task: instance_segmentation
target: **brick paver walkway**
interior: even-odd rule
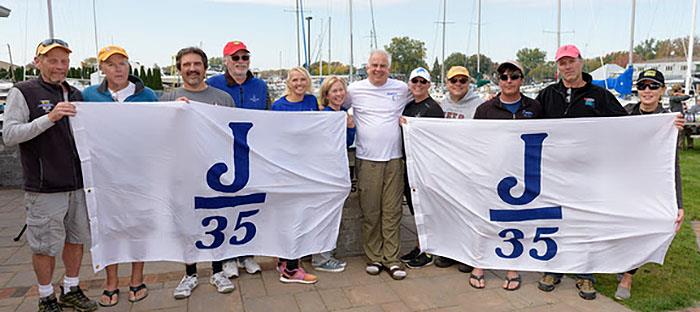
[[[499,289],[505,274],[501,271],[489,271],[486,278],[487,286],[485,290],[477,290],[468,286],[467,274],[458,272],[456,267],[440,269],[433,266],[421,269],[408,271],[408,277],[402,281],[393,281],[387,273],[372,277],[364,272],[364,260],[359,257],[348,258],[348,269],[342,273],[329,273],[317,272],[320,281],[314,285],[288,285],[280,283],[271,258],[257,257],[264,270],[261,274],[249,275],[242,271],[242,276],[234,280],[236,290],[229,294],[219,294],[207,283],[210,272],[209,265],[199,264],[200,284],[189,299],[174,300],[171,294],[184,273],[184,265],[176,263],[157,262],[146,264],[146,282],[150,290],[150,296],[143,301],[135,304],[128,303],[126,287],[130,269],[128,265],[120,265],[122,297],[119,304],[111,308],[101,308],[100,311],[242,311],[283,312],[304,311],[541,311],[628,311],[625,307],[599,294],[598,300],[586,301],[579,298],[572,279],[564,279],[559,287],[551,293],[544,293],[536,288],[537,273],[523,273],[523,286],[519,291],[509,292]],[[31,265],[31,254],[24,238],[17,243],[12,240],[24,223],[23,194],[20,190],[0,190],[0,312],[11,311],[36,311],[37,297],[35,277]],[[81,273],[81,282],[90,297],[97,298],[101,292],[103,273],[92,273],[89,254],[86,252]],[[58,260],[58,268],[53,280],[56,284],[61,281],[63,272],[62,266]],[[403,226],[402,235],[416,235],[409,226]],[[412,249],[412,244],[404,244],[403,249]]]

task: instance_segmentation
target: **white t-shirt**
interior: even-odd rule
[[[128,86],[118,91],[115,91],[109,90],[110,94],[111,92],[112,97],[115,102],[124,102],[127,98],[135,93],[135,84],[129,81]]]
[[[399,119],[405,106],[410,100],[410,94],[407,84],[398,80],[390,79],[382,86],[374,86],[366,79],[351,84],[348,88],[349,99],[346,105],[353,107],[353,116],[356,127],[356,157],[361,159],[375,161],[386,161],[402,157],[402,143]]]

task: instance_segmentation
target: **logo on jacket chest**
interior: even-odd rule
[[[595,99],[593,98],[584,98],[584,105],[591,108],[595,108]]]
[[[249,98],[250,101],[254,103],[256,103],[260,100],[257,96],[253,95],[253,96]]]
[[[40,100],[40,104],[38,105],[37,106],[42,109],[43,109],[45,113],[49,113],[55,105],[50,102],[50,100]]]

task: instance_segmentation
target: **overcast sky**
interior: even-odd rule
[[[252,66],[263,69],[297,66],[294,0],[122,0],[118,1],[96,0],[97,40],[100,47],[109,44],[121,45],[129,52],[131,60],[147,65],[157,63],[162,66],[171,64],[173,55],[182,47],[199,44],[210,56],[220,56],[225,42],[236,39],[244,41],[253,53]],[[524,47],[545,49],[548,59],[552,59],[556,46],[556,0],[482,0],[481,52],[497,61],[515,58],[515,52]],[[577,44],[586,58],[629,48],[631,0],[562,0],[562,44],[570,43]],[[377,40],[380,47],[387,45],[392,37],[406,36],[426,42],[427,62],[430,66],[436,57],[442,57],[441,25],[435,22],[442,20],[442,0],[373,0]],[[0,18],[0,60],[10,60],[5,44],[10,43],[15,64],[31,61],[37,43],[48,37],[47,0],[0,0],[0,4],[12,10],[10,18]],[[314,61],[318,52],[319,34],[323,34],[322,59],[328,59],[328,19],[331,18],[331,54],[333,60],[350,62],[348,0],[304,0],[305,16],[312,16],[311,31]],[[690,31],[692,0],[637,0],[635,42],[650,38],[674,38],[688,35]],[[92,0],[53,0],[55,37],[68,41],[74,51],[72,58],[73,65],[96,54]],[[446,55],[456,51],[471,55],[477,52],[477,0],[447,1]],[[370,50],[371,19],[368,0],[353,0],[353,23],[355,66],[364,63]]]

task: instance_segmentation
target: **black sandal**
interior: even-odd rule
[[[111,291],[107,290],[103,290],[103,291],[102,295],[107,297],[109,298],[109,302],[108,304],[104,304],[101,300],[98,300],[98,304],[103,307],[111,307],[117,305],[119,301],[119,290],[118,288],[116,289]],[[116,294],[117,298],[116,302],[112,303],[113,298]]]
[[[514,291],[519,289],[522,283],[520,274],[517,277],[511,278],[506,277],[506,287],[502,289],[509,291]],[[518,283],[517,287],[511,289],[510,286],[511,282],[516,282]]]
[[[480,282],[484,280],[484,275],[479,276],[472,274],[470,274],[469,279],[469,285],[474,288],[477,289],[482,289],[486,287],[484,286],[479,286]],[[472,278],[473,279],[476,280],[479,284],[476,285],[471,283]]]
[[[129,285],[129,289],[130,295],[128,300],[133,303],[138,302],[148,297],[148,290],[144,282],[140,285],[135,287]],[[145,290],[143,297],[136,297],[136,294],[141,290]],[[133,295],[133,300],[132,297],[132,293]]]

